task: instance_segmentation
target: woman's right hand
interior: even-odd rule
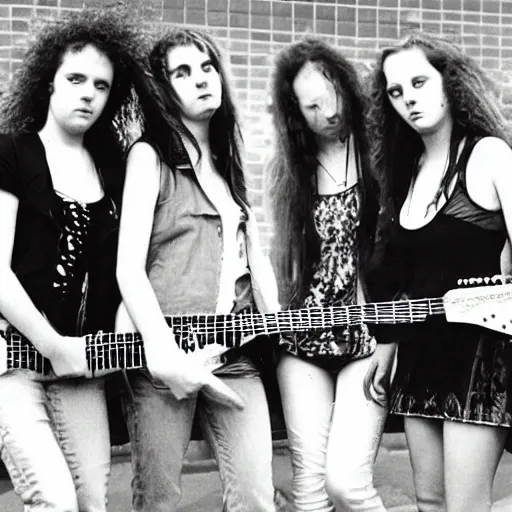
[[[169,388],[178,400],[187,399],[201,392],[213,400],[222,405],[239,408],[244,408],[243,400],[232,389],[197,362],[190,359],[176,344],[172,330],[168,329],[166,333],[157,340],[147,341],[144,344],[147,368],[154,379],[161,382]]]
[[[86,356],[86,343],[84,337],[76,337],[60,336],[44,356],[50,360],[53,371],[57,377],[82,377],[87,375],[88,371]]]

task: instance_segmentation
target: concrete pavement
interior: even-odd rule
[[[389,512],[415,512],[413,483],[408,455],[402,434],[386,434],[378,456],[375,474],[375,483]],[[222,510],[219,477],[214,465],[209,460],[196,462],[190,462],[183,477],[183,496],[178,512],[214,512]],[[131,470],[128,454],[122,453],[114,458],[109,493],[109,512],[128,512],[130,508],[130,490]],[[276,486],[287,492],[291,492],[291,468],[288,450],[281,445],[277,445],[274,454],[274,479]],[[512,454],[506,453],[501,461],[495,481],[494,499],[499,500],[512,493]],[[22,512],[23,509],[8,480],[4,479],[0,481],[0,512]],[[496,508],[496,512],[512,512],[512,500],[503,503],[502,507]]]

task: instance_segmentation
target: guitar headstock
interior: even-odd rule
[[[460,280],[465,287],[451,290],[444,295],[443,300],[446,318],[450,322],[454,322],[478,325],[495,331],[512,335],[512,276],[494,276],[490,278],[472,278]]]

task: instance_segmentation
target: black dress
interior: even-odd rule
[[[509,339],[499,333],[472,325],[449,323],[442,317],[429,317],[426,322],[395,328],[399,340],[398,365],[392,391],[391,412],[397,414],[492,425],[508,426],[512,425],[512,383],[510,377],[512,366],[512,344]],[[506,239],[506,231],[501,211],[487,211],[473,202],[468,195],[465,179],[465,173],[469,156],[477,140],[466,143],[457,165],[457,181],[451,196],[432,221],[422,228],[410,230],[395,226],[382,270],[387,276],[381,273],[382,279],[394,279],[395,295],[402,293],[410,298],[439,297],[449,290],[457,287],[458,278],[493,276],[500,273],[500,255]]]

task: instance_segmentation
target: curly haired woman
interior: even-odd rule
[[[371,250],[378,208],[377,198],[378,186],[371,173],[365,119],[366,104],[355,69],[349,61],[335,49],[317,39],[309,38],[285,48],[276,58],[272,90],[276,152],[270,167],[270,194],[275,227],[274,256],[278,279],[283,286],[281,302],[291,307],[336,306],[354,304],[362,294],[361,274]],[[277,369],[293,464],[293,490],[296,510],[325,512],[334,510],[385,511],[384,506],[373,485],[373,467],[387,412],[386,398],[390,367],[394,352],[394,345],[379,347],[375,356],[376,343],[364,324],[346,329],[295,335],[283,339],[283,352]],[[366,396],[363,384],[366,378],[371,383]]]
[[[403,294],[411,298],[436,297],[455,287],[459,278],[491,276],[502,272],[510,263],[505,245],[512,223],[512,153],[506,123],[491,93],[490,84],[480,67],[451,42],[436,36],[413,35],[396,47],[383,51],[375,74],[373,119],[376,129],[373,137],[376,166],[383,175],[389,197],[387,243],[382,264],[368,283],[374,298],[387,300]],[[424,323],[389,330],[388,336],[400,342],[391,411],[403,416],[414,476],[418,505],[420,511],[481,512],[490,511],[492,483],[512,420],[511,380],[512,344],[497,333],[475,326],[449,323],[437,316]]]
[[[115,280],[116,235],[118,226],[118,209],[124,175],[123,146],[120,138],[129,138],[130,108],[134,89],[144,98],[142,83],[143,43],[121,14],[91,10],[45,25],[38,33],[1,105],[0,168],[0,319],[2,329],[15,329],[27,337],[41,354],[50,360],[54,373],[59,379],[44,382],[35,372],[22,370],[0,376],[0,418],[1,456],[27,511],[106,512],[106,494],[110,465],[109,431],[103,380],[83,380],[86,370],[83,332],[111,328],[119,298]]]

